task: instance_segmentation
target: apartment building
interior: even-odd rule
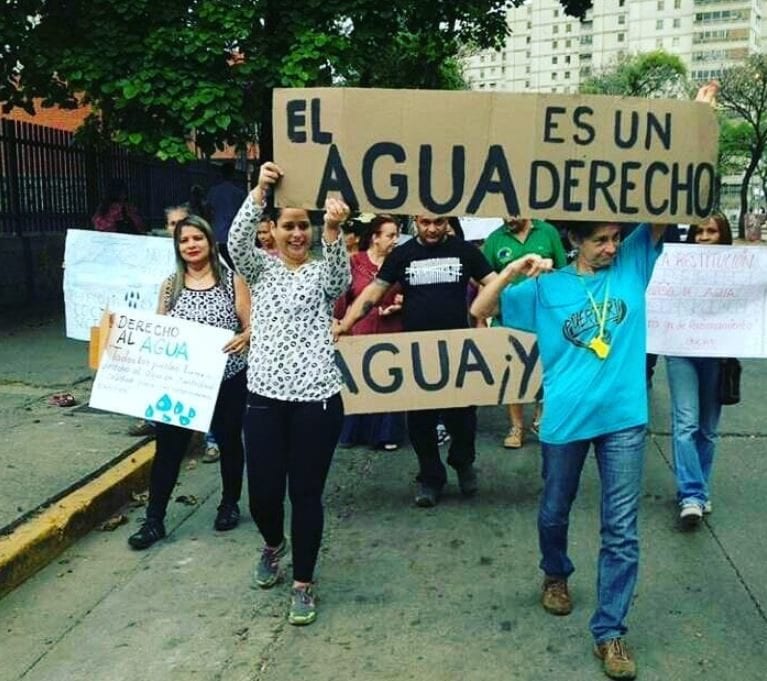
[[[678,55],[686,65],[694,81],[705,81],[720,75],[722,70],[740,62],[749,54],[764,49],[767,42],[767,0],[596,0],[583,20],[569,18],[556,0],[534,0],[509,11],[507,17],[510,33],[502,49],[479,52],[464,58],[464,76],[472,89],[526,92],[576,92],[582,79],[611,65],[621,56],[660,49]]]

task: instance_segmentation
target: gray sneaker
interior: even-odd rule
[[[316,600],[312,586],[307,586],[298,588],[294,587],[291,592],[291,604],[288,617],[289,623],[293,625],[308,625],[315,621],[317,615]]]
[[[279,560],[285,554],[287,547],[287,543],[284,538],[278,547],[274,547],[264,546],[259,562],[254,571],[253,577],[253,581],[255,585],[261,588],[270,588],[276,584],[280,578],[280,569]]]

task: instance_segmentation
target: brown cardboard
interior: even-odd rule
[[[541,373],[535,336],[511,329],[497,328],[368,335],[343,337],[337,343],[337,362],[341,368],[346,385],[342,393],[346,414],[403,411],[533,401],[540,388]],[[433,387],[425,390],[426,383]]]
[[[98,370],[102,356],[106,348],[110,329],[112,322],[112,315],[107,308],[102,314],[99,326],[90,327],[90,338],[88,352],[88,357],[89,369]]]
[[[671,222],[695,222],[711,213],[719,129],[711,106],[698,102],[582,95],[521,94],[454,91],[312,88],[274,90],[274,159],[286,173],[277,188],[276,199],[279,206],[322,208],[326,195],[341,196],[353,207],[367,212],[422,213],[496,217],[512,214],[552,219]],[[506,167],[507,181],[500,181]],[[691,190],[683,188],[689,178]],[[322,183],[326,172],[331,181]],[[636,121],[636,136],[630,133]]]

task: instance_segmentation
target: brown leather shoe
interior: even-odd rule
[[[603,642],[594,646],[594,654],[602,660],[604,673],[610,678],[623,680],[635,678],[637,672],[636,663],[622,638],[618,637]]]
[[[572,610],[572,602],[565,579],[550,577],[546,577],[543,583],[541,601],[543,608],[550,613],[559,616],[569,615]]]

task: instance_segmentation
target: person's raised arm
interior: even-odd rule
[[[714,107],[716,106],[716,98],[721,86],[716,80],[712,80],[699,87],[696,94],[695,101]],[[667,224],[654,224],[651,226],[652,240],[653,244],[657,244],[663,236],[667,227]]]
[[[471,315],[479,319],[497,316],[499,312],[499,301],[502,291],[512,282],[520,276],[531,278],[553,269],[553,261],[548,258],[542,258],[536,254],[527,254],[511,262],[497,275],[493,273],[489,274],[481,280],[482,287],[472,304],[470,310]]]
[[[344,202],[337,199],[327,198],[325,205],[324,225],[322,237],[324,257],[328,265],[324,272],[323,289],[326,295],[331,299],[338,299],[347,289],[351,280],[350,264],[344,240],[340,238],[341,226],[348,218],[350,212],[349,208]]]
[[[255,282],[264,267],[265,259],[269,257],[266,252],[256,246],[256,231],[263,212],[263,204],[268,192],[277,182],[283,173],[275,163],[265,162],[260,168],[258,182],[256,186],[245,199],[232,223],[228,239],[228,249],[237,271],[249,284]]]

